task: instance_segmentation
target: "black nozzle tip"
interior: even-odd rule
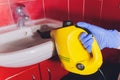
[[[73,22],[69,20],[65,21],[63,21],[63,27],[69,26],[73,25]]]

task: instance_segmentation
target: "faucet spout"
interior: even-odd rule
[[[18,7],[17,5],[15,12],[18,18],[17,22],[17,26],[20,27],[24,27],[25,26],[25,22],[29,20],[29,17],[25,11],[24,7],[25,9],[25,6],[23,5],[19,5]]]

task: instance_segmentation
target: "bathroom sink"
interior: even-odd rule
[[[20,28],[15,25],[5,27],[1,28],[0,29],[0,66],[7,67],[22,67],[32,65],[40,62],[52,57],[54,50],[54,44],[51,39],[45,39],[41,38],[40,34],[36,31],[48,31],[52,29],[57,28],[61,26],[63,26],[62,25],[61,21],[58,21],[50,19],[41,19],[39,20],[38,20],[26,23],[28,24],[28,25],[24,27]],[[33,25],[29,24],[31,23],[35,25]]]

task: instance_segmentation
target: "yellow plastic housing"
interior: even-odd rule
[[[61,28],[54,30],[50,31],[52,32],[50,33],[55,43],[58,54],[63,66],[64,66],[65,69],[70,72],[82,75],[89,75],[94,73],[101,67],[102,63],[102,55],[99,47],[94,37],[93,38],[94,42],[93,40],[92,47],[92,53],[88,53],[88,52],[84,47],[81,42],[80,43],[79,36],[82,35],[80,34],[84,32],[88,33],[86,31],[73,25],[74,26],[70,26]],[[82,66],[80,65],[78,64],[82,64]],[[80,70],[79,68],[80,66]]]

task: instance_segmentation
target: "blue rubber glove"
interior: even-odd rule
[[[87,29],[93,34],[91,35],[91,34],[82,33],[80,37],[80,39],[85,48],[89,51],[87,52],[91,52],[92,45],[91,47],[91,45],[93,41],[92,36],[93,35],[95,37],[97,41],[100,48],[100,49],[107,48],[118,48],[119,45],[120,47],[120,35],[118,31],[116,30],[109,30],[102,28],[99,27],[85,22],[79,22],[78,21],[77,26]]]

